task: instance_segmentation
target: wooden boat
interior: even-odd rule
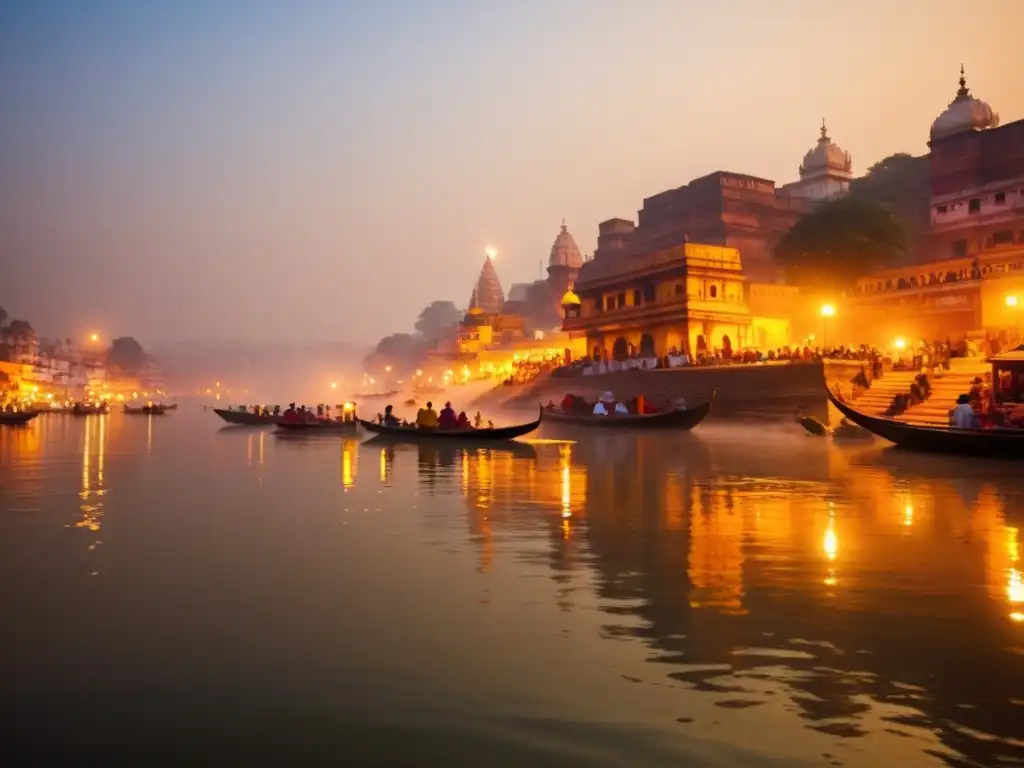
[[[826,387],[828,399],[846,419],[860,427],[905,449],[917,451],[983,456],[1012,459],[1024,459],[1024,429],[967,429],[917,426],[884,418],[870,416],[857,411]]]
[[[254,413],[249,411],[213,408],[214,412],[229,424],[241,426],[263,426],[274,425],[279,417],[272,414],[263,415]]]
[[[32,410],[23,410],[21,411],[0,411],[0,425],[9,425],[14,426],[26,424],[38,415],[38,411]]]
[[[797,416],[796,421],[810,434],[819,437],[826,437],[832,432],[825,424],[814,418],[806,416]]]
[[[148,405],[137,407],[133,407],[126,404],[123,409],[125,414],[142,415],[162,415],[166,412],[166,407],[158,405]]]
[[[160,404],[160,408],[161,407],[165,410],[177,410],[179,404],[175,403],[171,403],[173,404]]]
[[[358,431],[358,422],[354,420],[347,422],[332,418],[315,418],[305,421],[290,420],[282,417],[277,419],[276,423],[278,430],[293,433],[354,433]]]
[[[94,404],[88,404],[76,402],[69,411],[72,415],[90,415],[105,414],[109,413],[109,408],[106,403]]]
[[[543,409],[544,419],[551,422],[584,427],[619,429],[668,429],[691,430],[709,415],[715,397],[714,392],[705,403],[692,408],[674,410],[651,414],[610,414],[605,416],[589,414],[567,414],[555,409]]]
[[[388,426],[370,421],[358,420],[361,427],[369,432],[407,441],[436,440],[471,442],[486,442],[512,440],[534,431],[539,427],[544,417],[544,412],[542,408],[537,420],[529,423],[507,427],[472,429],[421,429],[415,426],[399,427]]]

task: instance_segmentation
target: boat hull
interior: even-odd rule
[[[280,419],[276,423],[277,428],[284,432],[300,434],[303,433],[315,434],[330,433],[354,433],[358,431],[358,424],[355,422],[343,423],[322,421],[316,422],[291,422]]]
[[[5,424],[15,426],[26,424],[38,415],[38,411],[19,411],[15,412],[0,412],[0,425]]]
[[[228,424],[242,426],[274,426],[278,417],[271,415],[265,415],[257,414],[241,411],[236,411],[213,408],[214,412]]]
[[[714,396],[706,402],[693,408],[675,410],[656,414],[590,415],[573,415],[545,409],[544,418],[547,422],[591,428],[610,429],[672,429],[688,431],[700,424],[710,413]]]
[[[968,456],[981,456],[1019,460],[1024,459],[1024,429],[989,429],[979,430],[916,426],[883,418],[869,416],[858,411],[838,398],[830,389],[826,388],[828,399],[846,419],[871,433],[907,450]]]
[[[359,419],[359,425],[368,432],[404,441],[416,442],[425,441],[444,441],[470,443],[491,442],[512,440],[535,431],[540,425],[544,417],[543,410],[537,420],[530,423],[506,427],[483,429],[421,429],[414,426],[406,427],[393,427]]]

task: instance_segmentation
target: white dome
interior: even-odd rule
[[[808,151],[799,170],[801,179],[828,174],[850,174],[852,170],[852,160],[848,152],[844,152],[839,146],[835,144],[827,134],[827,129],[823,119],[820,131],[820,136],[815,147]]]
[[[567,267],[571,269],[579,269],[583,263],[583,258],[574,239],[563,222],[562,227],[551,248],[549,260],[549,267]]]
[[[982,130],[998,127],[999,117],[988,104],[972,96],[967,88],[963,67],[961,67],[960,87],[955,98],[943,113],[936,118],[931,127],[930,138],[935,139],[975,130]]]

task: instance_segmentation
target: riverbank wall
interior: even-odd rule
[[[845,393],[850,393],[850,380],[862,369],[862,361],[844,361],[696,367],[610,373],[601,375],[568,377],[550,376],[523,386],[498,387],[479,399],[480,405],[525,409],[538,403],[559,402],[568,392],[595,401],[603,392],[611,391],[617,399],[629,399],[641,395],[650,400],[683,398],[694,404],[704,401],[715,391],[714,418],[756,418],[773,420],[791,418],[796,408],[803,408],[808,415],[827,421],[829,414],[824,388],[827,381],[831,387],[838,383]]]

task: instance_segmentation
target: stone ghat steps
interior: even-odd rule
[[[974,378],[984,375],[985,369],[980,367],[972,370],[959,369],[941,376],[933,376],[930,381],[932,389],[931,395],[926,401],[912,407],[894,419],[911,424],[944,426],[948,424],[948,412],[955,404],[958,397],[968,391]],[[882,416],[895,394],[907,392],[916,374],[912,372],[891,372],[873,383],[870,389],[861,394],[854,403],[856,408],[869,415]]]

